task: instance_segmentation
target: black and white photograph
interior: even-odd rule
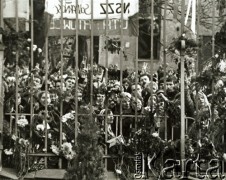
[[[0,0],[0,180],[129,180],[144,179],[148,180],[185,179],[191,180],[226,179],[226,40],[226,0]]]

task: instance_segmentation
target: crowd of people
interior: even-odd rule
[[[168,69],[164,78],[164,71],[162,65],[152,77],[145,64],[141,70],[135,71],[124,70],[120,72],[118,65],[110,65],[108,69],[95,63],[92,68],[84,62],[82,62],[78,71],[78,76],[76,76],[75,68],[62,66],[60,61],[56,67],[51,67],[46,71],[44,65],[36,64],[35,68],[31,70],[26,66],[18,68],[18,74],[17,76],[10,65],[6,66],[4,70],[5,105],[6,123],[13,117],[18,127],[23,129],[19,135],[25,139],[30,137],[30,130],[32,130],[32,136],[34,144],[34,151],[38,152],[43,151],[45,144],[45,131],[47,128],[48,142],[48,151],[54,151],[53,145],[59,142],[60,130],[60,121],[63,125],[62,134],[63,138],[63,142],[74,142],[74,120],[76,115],[78,115],[78,132],[80,132],[82,125],[81,115],[91,114],[103,131],[105,126],[105,117],[107,117],[107,125],[108,140],[119,136],[120,123],[116,123],[117,116],[122,118],[122,132],[124,143],[129,143],[130,135],[137,122],[146,127],[150,133],[157,133],[161,138],[174,139],[180,137],[179,127],[180,121],[180,80],[178,71]],[[208,128],[210,121],[213,116],[210,102],[211,96],[207,96],[208,88],[199,87],[193,78],[186,75],[185,86],[185,116],[192,120],[189,126],[198,118],[203,129]],[[214,88],[219,91],[224,90],[224,82],[220,79]],[[215,106],[214,117],[215,119],[219,118],[217,111],[224,112]],[[15,132],[15,127],[12,127],[11,132]],[[176,128],[172,134],[172,127]],[[32,112],[34,117],[29,116]]]

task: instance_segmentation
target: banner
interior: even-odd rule
[[[138,36],[138,30],[139,24],[138,26],[138,21],[135,20],[135,18],[130,18],[129,20],[125,20],[121,21],[121,19],[116,19],[108,20],[108,24],[106,24],[106,20],[94,20],[93,23],[93,27],[91,27],[91,21],[89,20],[78,20],[78,27],[76,27],[76,20],[74,19],[63,19],[63,24],[62,29],[63,27],[63,33],[65,36],[70,35],[74,35],[76,34],[76,30],[78,30],[79,35],[90,36],[91,34],[91,28],[93,28],[93,32],[94,36],[97,36],[105,34],[106,30],[106,26],[108,29],[108,34],[111,35],[120,35],[121,31],[122,28],[123,32],[123,35],[136,36]],[[60,29],[61,29],[60,19],[52,19],[51,23],[50,24],[48,36],[59,36],[61,31]]]
[[[29,0],[7,0],[3,0],[3,18],[15,18],[16,16],[16,1],[17,1],[18,15],[19,18],[26,18],[24,19],[29,20]]]
[[[123,18],[124,20],[128,20],[130,16],[132,16],[138,12],[139,10],[139,0],[123,0],[123,3],[121,3],[121,0],[108,0],[108,4],[107,6],[106,0],[78,0],[78,4],[76,4],[76,0],[46,0],[45,7],[45,11],[48,13],[53,15],[53,19],[60,19],[61,15],[61,9],[64,9],[63,10],[63,18],[70,19],[76,19],[76,12],[78,12],[78,19],[85,20],[91,19],[91,1],[93,4],[93,19],[97,20],[106,19],[107,9],[108,6],[108,18],[111,19],[121,19],[121,12],[123,9]],[[61,8],[61,1],[63,1],[63,7]]]

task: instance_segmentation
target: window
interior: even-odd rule
[[[141,0],[140,3],[140,10],[139,29],[138,48],[138,58],[141,59],[150,59],[151,55],[151,27],[150,6],[150,2],[148,1],[143,1]],[[155,59],[159,59],[160,41],[160,22],[159,20],[161,16],[160,12],[161,12],[159,7],[158,0],[156,0],[154,4],[155,5],[154,9],[154,13],[155,15],[153,23],[154,23],[153,34],[154,34],[153,39],[153,58]]]
[[[139,30],[138,47],[138,58],[141,59],[149,59],[151,56],[151,20],[149,19],[140,19],[139,22]],[[154,22],[156,25],[154,26],[156,26],[153,31],[154,32],[153,41],[153,57],[154,59],[158,59],[159,41],[159,30],[158,25]]]

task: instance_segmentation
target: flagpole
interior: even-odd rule
[[[181,40],[181,50],[180,54],[181,58],[181,70],[180,74],[181,84],[180,88],[181,90],[181,94],[180,99],[181,97],[181,142],[180,146],[181,154],[181,169],[182,175],[185,170],[185,166],[183,162],[185,158],[185,104],[184,99],[185,101],[184,88],[185,90],[184,83],[184,71],[185,73],[184,65],[185,41],[183,40]],[[184,20],[185,4],[185,0],[182,0],[181,3],[181,34],[183,38],[184,28]]]

